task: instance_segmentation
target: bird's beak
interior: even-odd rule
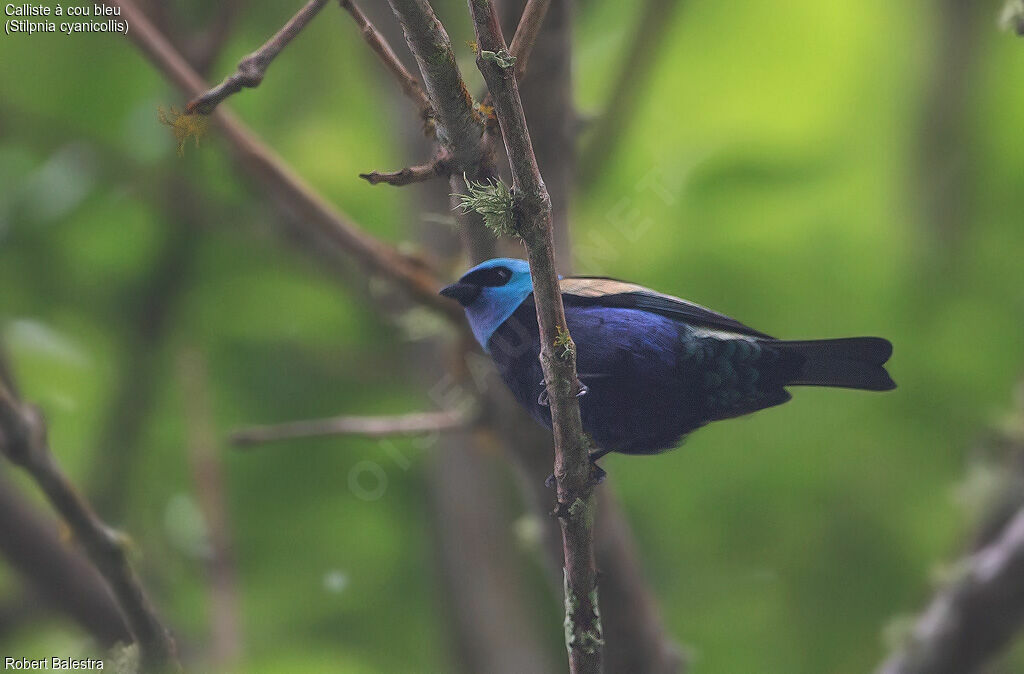
[[[467,283],[456,282],[440,290],[439,294],[457,301],[464,307],[469,305],[479,296],[480,292],[479,286]]]

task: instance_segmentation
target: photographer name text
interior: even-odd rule
[[[56,657],[37,659],[5,657],[5,670],[54,670],[61,671],[84,670],[104,670],[103,660],[91,658],[64,658]]]

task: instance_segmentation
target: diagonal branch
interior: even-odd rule
[[[488,153],[484,141],[484,127],[481,117],[474,108],[473,102],[459,70],[449,37],[427,0],[389,0],[392,9],[402,26],[408,43],[419,67],[429,97],[435,111],[438,141],[451,155],[456,173],[475,171]]]
[[[242,448],[265,443],[302,438],[345,435],[360,435],[372,438],[458,430],[466,428],[472,421],[472,416],[466,412],[457,410],[415,413],[392,416],[340,416],[328,418],[246,428],[233,432],[230,439],[233,444]]]
[[[1005,484],[1000,492],[991,496],[989,511],[982,519],[968,556],[956,564],[957,576],[948,586],[940,590],[917,620],[906,642],[881,665],[876,674],[955,674],[978,671],[1008,646],[1011,640],[1024,626],[1024,498],[1021,491],[1021,471],[1024,454],[1024,381],[1017,386],[1015,409],[998,430],[980,448],[986,453],[995,450],[1005,455]]]
[[[528,0],[523,12],[509,48],[510,53],[516,59],[515,66],[515,75],[517,79],[522,79],[527,67],[528,61],[548,10],[551,0]]]
[[[360,29],[362,37],[379,58],[383,64],[398,81],[403,93],[415,103],[423,120],[425,131],[430,135],[434,134],[433,108],[420,82],[406,69],[384,37],[372,24],[353,0],[339,0],[340,7],[348,11]]]
[[[451,158],[450,185],[454,206],[458,204],[457,195],[465,193],[467,187],[460,177],[483,183],[497,178],[493,148],[483,120],[475,108],[456,61],[449,37],[427,0],[389,0],[392,10],[402,26],[408,44],[416,60],[436,115],[437,142]],[[494,238],[476,214],[459,215],[460,234],[473,262],[479,262],[495,256],[496,247]]]
[[[935,597],[916,623],[908,644],[899,652],[893,655],[877,670],[877,674],[957,674],[974,671],[1005,647],[1024,622],[1024,510],[1021,510],[1007,526],[1001,537],[966,560],[960,579]]]
[[[376,171],[360,174],[360,177],[366,180],[372,185],[384,183],[394,186],[403,186],[426,181],[438,176],[447,176],[451,174],[451,159],[444,151],[427,164],[407,167],[395,172],[382,172]]]
[[[45,421],[38,409],[23,403],[5,386],[0,385],[0,449],[10,461],[26,470],[32,477],[82,545],[88,557],[110,586],[131,632],[139,646],[144,669],[151,671],[179,670],[174,641],[154,610],[127,558],[125,538],[102,522],[68,479],[52,455],[48,444]]]
[[[185,110],[190,113],[209,115],[225,99],[245,88],[255,88],[261,83],[270,64],[291,40],[297,36],[325,5],[328,0],[311,0],[261,47],[241,60],[238,65],[237,70],[218,85],[189,102]]]
[[[296,226],[308,227],[335,243],[356,259],[368,270],[392,281],[413,299],[453,321],[462,323],[461,309],[437,295],[437,289],[441,284],[432,273],[385,243],[378,240],[351,223],[347,217],[327,202],[307,184],[279,157],[242,123],[226,111],[218,110],[212,115],[242,166],[250,175],[287,203],[299,217],[295,219]],[[121,8],[122,14],[132,27],[128,35],[163,74],[187,95],[199,95],[207,86],[131,0],[106,0],[106,4]]]
[[[511,168],[513,199],[519,233],[526,244],[531,271],[541,342],[540,358],[549,396],[553,431],[559,517],[562,531],[565,576],[566,638],[571,673],[600,672],[604,640],[598,608],[593,539],[594,483],[593,470],[582,427],[577,396],[580,389],[576,371],[575,349],[567,328],[554,257],[550,199],[538,168],[524,114],[514,71],[491,0],[469,0],[479,49],[477,63],[493,97]]]
[[[520,81],[525,74],[528,61],[541,29],[550,4],[550,0],[527,0],[526,6],[524,7],[512,41],[509,47],[509,51],[515,62],[515,77]],[[492,95],[489,91],[484,97],[482,107],[493,107]],[[494,132],[493,124],[488,130]]]
[[[34,603],[55,609],[74,620],[104,648],[109,648],[120,642],[129,642],[131,637],[118,606],[110,592],[109,587],[86,557],[63,541],[52,517],[46,516],[0,472],[0,551],[7,567],[22,576]]]

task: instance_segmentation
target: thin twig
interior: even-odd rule
[[[402,435],[413,435],[428,432],[440,432],[464,429],[472,419],[463,411],[446,411],[415,413],[391,416],[343,416],[246,428],[233,432],[229,440],[238,447],[245,447],[272,442],[302,438],[347,435],[358,435],[370,437],[384,437]]]
[[[550,5],[550,0],[528,0],[508,50],[516,60],[515,65],[515,74],[517,79],[522,79],[526,69],[528,61],[547,12]]]
[[[245,88],[255,88],[261,83],[270,64],[291,40],[296,37],[326,4],[328,0],[311,0],[286,23],[281,29],[256,51],[243,58],[239,63],[236,71],[218,85],[189,102],[186,107],[188,113],[208,115],[225,99]]]
[[[217,110],[212,116],[245,170],[288,204],[297,216],[293,222],[300,227],[309,227],[350,254],[370,271],[392,281],[417,302],[434,310],[452,321],[462,324],[464,314],[457,305],[439,296],[436,290],[442,285],[433,273],[400,253],[393,247],[373,237],[355,225],[300,178],[290,167],[243,124],[225,110]],[[129,36],[163,74],[187,95],[199,95],[207,86],[131,0],[105,0],[108,5],[119,7],[126,20],[132,27]]]
[[[559,517],[563,542],[566,610],[566,636],[570,670],[573,674],[601,671],[603,636],[598,607],[593,539],[594,479],[588,446],[583,432],[577,395],[580,389],[576,371],[575,349],[567,328],[554,258],[550,200],[536,161],[519,94],[515,75],[492,2],[488,0],[469,0],[479,49],[477,63],[493,97],[511,168],[513,197],[519,231],[527,247],[541,339],[540,357],[549,396],[553,431]]]
[[[523,10],[510,46],[509,51],[515,61],[515,75],[517,80],[521,80],[525,74],[528,61],[541,29],[550,4],[550,0],[528,0]],[[493,107],[493,100],[491,92],[487,92],[480,107],[487,108]]]
[[[377,171],[359,174],[361,178],[365,179],[372,185],[383,183],[395,186],[404,186],[429,180],[436,177],[451,175],[451,160],[446,154],[442,154],[426,164],[407,167],[395,172],[381,172]]]
[[[102,522],[72,484],[54,459],[48,445],[45,422],[39,410],[23,403],[5,386],[0,386],[0,448],[10,461],[27,471],[68,525],[92,562],[110,586],[131,632],[139,646],[143,666],[148,671],[180,670],[173,639],[156,614],[127,558],[125,537]]]
[[[339,0],[340,6],[348,11],[360,29],[363,38],[387,69],[397,79],[403,93],[414,102],[424,123],[424,130],[430,135],[434,134],[433,108],[420,82],[406,69],[384,37],[373,25],[353,0]]]

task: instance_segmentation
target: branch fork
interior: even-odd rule
[[[126,538],[101,520],[63,472],[50,451],[44,418],[37,408],[19,400],[11,388],[0,381],[0,450],[8,459],[28,472],[66,523],[92,563],[108,584],[124,617],[130,632],[139,645],[144,670],[157,672],[180,671],[174,641],[151,605],[134,570],[129,563],[125,547]]]

